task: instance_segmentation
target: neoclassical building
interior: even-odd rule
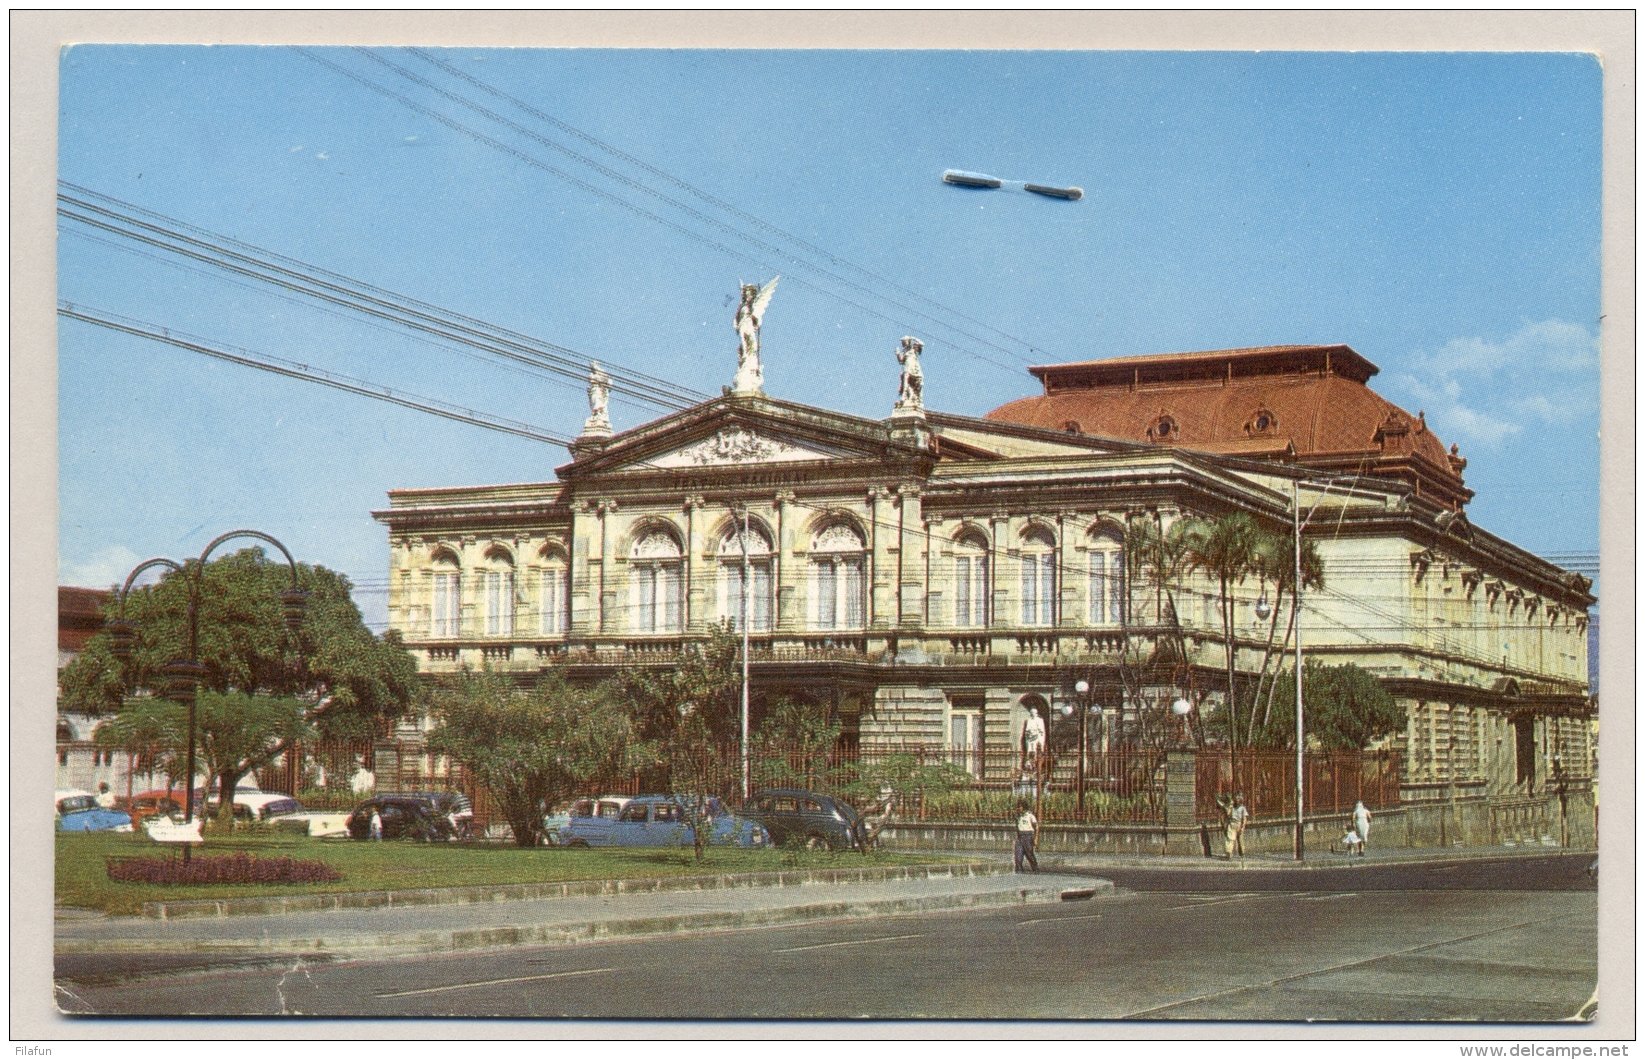
[[[1028,712],[1060,706],[1072,671],[1094,675],[1102,739],[1117,739],[1172,692],[1122,682],[1123,655],[1173,638],[1182,655],[1175,680],[1216,701],[1225,678],[1217,587],[1202,575],[1184,576],[1164,595],[1126,578],[1126,526],[1243,511],[1278,531],[1291,525],[1294,488],[1325,566],[1326,590],[1306,595],[1303,644],[1310,658],[1365,666],[1406,706],[1406,730],[1394,737],[1410,786],[1436,785],[1483,795],[1541,789],[1557,756],[1570,776],[1589,774],[1594,753],[1587,671],[1589,583],[1469,523],[1463,459],[1425,425],[1368,388],[1376,367],[1346,346],[1279,347],[1116,359],[1033,368],[1043,390],[976,419],[924,409],[917,343],[904,339],[901,388],[887,365],[887,419],[869,420],[766,396],[745,370],[723,396],[617,434],[605,423],[602,373],[591,381],[594,415],[551,482],[393,491],[379,518],[391,539],[390,621],[430,674],[485,666],[527,674],[562,663],[587,680],[621,664],[653,662],[747,606],[755,699],[797,695],[838,716],[851,743],[946,748],[961,762],[980,749],[1013,747]],[[1238,586],[1236,667],[1256,669],[1267,633],[1251,582]]]

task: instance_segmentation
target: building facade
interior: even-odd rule
[[[624,664],[664,663],[681,644],[747,612],[756,703],[794,696],[838,716],[849,744],[941,748],[962,765],[1017,744],[1030,711],[1057,719],[1073,697],[1071,675],[1090,677],[1093,740],[1124,743],[1184,693],[1200,706],[1222,697],[1225,663],[1219,588],[1203,574],[1182,574],[1163,587],[1138,579],[1124,552],[1129,527],[1244,512],[1271,529],[1289,533],[1296,496],[1324,565],[1326,589],[1305,594],[1302,637],[1308,658],[1363,665],[1406,707],[1406,730],[1393,735],[1409,784],[1484,795],[1543,790],[1553,772],[1587,777],[1594,759],[1586,643],[1590,584],[1469,523],[1463,459],[1414,418],[1366,386],[1376,367],[1347,347],[1284,347],[1136,358],[1034,368],[1044,391],[975,418],[924,410],[915,342],[888,418],[869,420],[768,397],[753,384],[621,433],[610,433],[597,380],[589,426],[551,482],[393,491],[379,518],[391,541],[389,619],[429,674],[486,667],[527,675],[557,665],[588,681]],[[1256,671],[1269,641],[1254,579],[1235,586],[1236,670]]]

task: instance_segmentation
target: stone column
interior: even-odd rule
[[[1058,543],[1056,552],[1057,616],[1056,627],[1061,628],[1076,628],[1082,626],[1084,617],[1079,602],[1080,580],[1074,566],[1074,558],[1077,554],[1074,545],[1070,540],[1070,532],[1076,532],[1081,522],[1077,513],[1065,511],[1058,513]]]
[[[615,620],[617,613],[616,588],[613,583],[613,551],[612,514],[618,509],[615,500],[604,500],[599,503],[597,510],[600,520],[599,628],[602,633],[609,634],[616,632]]]
[[[781,633],[793,632],[799,624],[796,609],[795,576],[798,572],[793,557],[794,520],[790,507],[797,499],[793,491],[779,491],[774,497],[776,537],[772,559],[774,566],[772,575],[776,596],[775,630]]]
[[[1166,772],[1166,797],[1165,818],[1166,834],[1165,853],[1176,855],[1196,855],[1204,852],[1196,819],[1196,782],[1195,755],[1192,750],[1172,750],[1167,753]]]
[[[868,494],[870,517],[870,570],[868,574],[871,586],[869,627],[873,629],[889,629],[895,621],[895,604],[892,593],[893,559],[890,552],[894,545],[893,533],[884,525],[886,518],[884,501],[888,491],[877,487],[870,487]]]
[[[593,586],[590,560],[593,536],[596,528],[592,505],[584,500],[572,504],[572,522],[570,548],[571,633],[575,636],[586,636],[597,629],[597,587]]]
[[[705,631],[708,614],[705,562],[702,557],[703,547],[701,520],[705,500],[700,494],[685,497],[684,504],[687,517],[687,527],[684,562],[685,598],[684,628],[692,634]]]
[[[1009,588],[1011,580],[1019,572],[1007,570],[1004,561],[1007,557],[1009,546],[1009,515],[1005,512],[995,512],[990,516],[992,553],[990,557],[990,573],[992,588],[992,598],[990,612],[990,627],[996,630],[1017,625],[1017,616],[1011,614],[1009,608],[1012,597]]]
[[[900,504],[898,532],[898,571],[897,575],[899,611],[898,624],[900,629],[916,630],[922,628],[925,610],[923,566],[921,552],[923,521],[921,510],[921,490],[917,484],[906,484],[898,488]]]

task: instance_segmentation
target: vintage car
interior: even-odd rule
[[[133,796],[129,799],[117,799],[115,808],[125,810],[130,816],[134,827],[141,826],[144,820],[154,816],[169,817],[174,815],[181,816],[184,812],[184,792],[180,789],[169,791],[162,789],[153,789]]]
[[[564,845],[568,837],[567,830],[576,818],[598,818],[613,822],[632,799],[628,796],[604,796],[600,797],[583,797],[569,800],[556,808],[555,812],[545,817],[543,822],[542,843],[553,846]]]
[[[693,804],[693,796],[648,795],[631,799],[614,819],[599,817],[574,817],[561,833],[562,845],[573,848],[604,846],[627,847],[658,846],[667,847],[692,846],[695,838],[686,810]],[[761,848],[770,845],[769,833],[759,824],[723,810],[713,812],[718,800],[712,800],[708,845]]]
[[[430,801],[422,797],[407,795],[381,795],[364,801],[347,817],[347,831],[354,840],[371,840],[371,822],[374,812],[381,820],[381,839],[411,839],[428,842],[445,842],[455,837],[455,829],[446,816],[441,815]]]
[[[108,809],[98,805],[96,796],[89,792],[71,789],[58,791],[54,794],[56,830],[63,832],[87,832],[98,831],[133,832],[133,827],[130,815],[122,811]]]
[[[855,809],[840,799],[802,789],[771,789],[755,793],[738,811],[741,815],[765,825],[776,845],[799,843],[810,849],[860,849],[863,839],[862,819]]]

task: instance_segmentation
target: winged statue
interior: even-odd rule
[[[762,287],[752,284],[741,284],[741,300],[735,318],[735,327],[739,337],[738,369],[733,384],[733,391],[739,393],[758,393],[763,383],[763,370],[759,356],[761,322],[781,276],[772,279]]]

